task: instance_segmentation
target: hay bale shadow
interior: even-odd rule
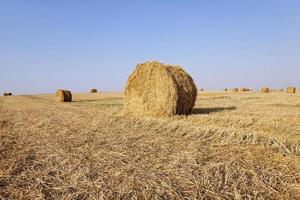
[[[193,109],[192,114],[192,115],[203,114],[207,114],[219,112],[230,111],[235,110],[238,108],[235,106],[232,106],[228,107],[223,107],[207,108],[197,108]]]

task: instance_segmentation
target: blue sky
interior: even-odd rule
[[[101,91],[122,91],[128,77],[137,63],[152,60],[181,65],[191,74],[199,88],[214,89],[221,89],[225,87],[243,87],[258,88],[264,86],[276,88],[283,88],[289,85],[300,86],[300,0],[195,0],[136,0],[120,1],[112,0],[102,1],[80,0],[0,0],[0,92],[10,91],[17,94],[48,93],[53,92],[58,88],[66,88],[75,92],[86,91],[91,88],[97,88]]]

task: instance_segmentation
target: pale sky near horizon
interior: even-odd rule
[[[263,86],[274,88],[284,88],[290,85],[300,88],[300,0],[202,0],[196,1],[188,0],[184,1],[176,0],[131,0],[125,1],[109,0],[105,1],[87,0],[0,0],[0,93],[8,91],[17,94],[52,93],[59,88],[65,88],[75,92],[82,92],[87,91],[91,88],[96,88],[102,91],[122,91],[128,77],[137,63],[152,60],[156,60],[164,63],[179,64],[193,77],[198,87],[208,89],[219,89],[237,87],[259,88]]]

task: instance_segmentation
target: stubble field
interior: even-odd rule
[[[54,101],[54,95],[16,96],[0,97],[0,198],[15,199],[296,199],[300,198],[300,94],[274,93],[267,94],[247,92],[243,93],[207,92],[199,92],[193,115],[168,118],[133,117],[122,115],[123,93],[73,94],[73,103],[59,103]]]

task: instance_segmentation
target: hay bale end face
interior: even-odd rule
[[[91,88],[90,93],[97,93],[97,89],[92,89]]]
[[[72,100],[72,93],[70,91],[66,90],[57,90],[56,93],[56,101],[61,102],[71,102]]]
[[[192,78],[179,66],[164,64],[157,62],[145,62],[147,63],[138,64],[128,80],[125,90],[124,113],[139,116],[148,116],[161,117],[172,116],[176,114],[187,114],[191,113],[193,107],[194,107],[197,95],[197,89]]]
[[[8,93],[8,96],[12,96],[12,93]]]
[[[294,87],[288,87],[287,89],[287,93],[296,93],[296,88]]]
[[[271,90],[267,87],[263,87],[265,88],[261,88],[260,92],[263,93],[269,93],[270,91]]]

